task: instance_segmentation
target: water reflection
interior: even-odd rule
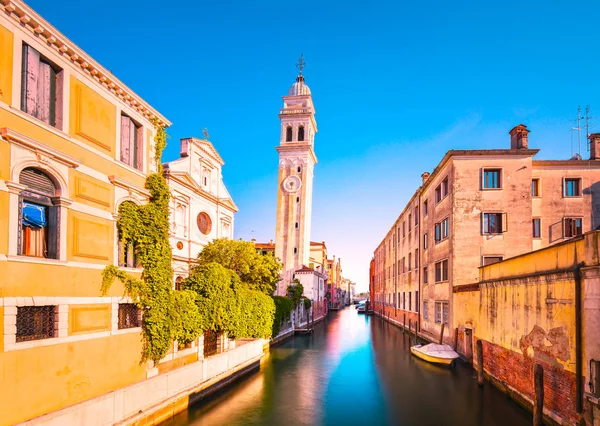
[[[324,322],[318,325],[312,335],[296,337],[272,349],[261,371],[237,383],[232,387],[170,420],[164,426],[247,425],[457,425],[506,425],[517,426],[530,424],[531,416],[490,385],[479,389],[472,369],[461,365],[452,370],[432,365],[411,356],[409,349],[414,342],[397,328],[379,319],[360,315],[351,307],[332,315]]]

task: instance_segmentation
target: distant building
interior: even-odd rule
[[[164,176],[171,192],[170,213],[170,241],[173,254],[174,284],[177,288],[182,279],[187,277],[190,267],[200,252],[210,241],[220,238],[233,238],[234,215],[238,210],[223,182],[222,169],[224,162],[210,141],[196,138],[185,138],[180,140],[180,158],[164,164]]]
[[[591,135],[590,160],[534,160],[539,150],[528,147],[528,130],[523,124],[510,130],[510,148],[481,150],[449,150],[431,174],[426,171],[422,176],[422,182],[374,252],[374,292],[372,296],[377,312],[400,324],[411,322],[425,336],[438,339],[445,323],[444,340],[452,344],[458,325],[452,299],[454,287],[478,281],[478,268],[537,249],[561,242],[595,229],[600,225],[600,134]]]

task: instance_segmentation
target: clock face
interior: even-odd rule
[[[291,193],[296,192],[301,188],[302,183],[299,177],[294,175],[295,176],[289,176],[285,179],[284,180],[282,184],[284,190]]]

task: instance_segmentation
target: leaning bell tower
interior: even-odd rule
[[[281,125],[280,142],[276,149],[279,155],[278,192],[275,256],[283,263],[282,278],[275,294],[284,295],[295,271],[308,264],[310,252],[310,241],[314,166],[317,160],[314,150],[314,137],[317,131],[315,112],[310,89],[305,83],[305,79],[302,73],[305,63],[301,55],[297,65],[299,72],[295,82],[283,98],[284,105],[279,114]]]

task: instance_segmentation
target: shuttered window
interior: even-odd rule
[[[33,168],[26,168],[20,173],[19,183],[28,187],[20,193],[18,208],[18,218],[17,251],[18,255],[59,259],[60,213],[59,207],[54,205],[52,198],[56,195],[56,189],[50,177],[40,170]]]
[[[142,127],[137,125],[131,118],[125,115],[121,115],[121,139],[120,148],[121,152],[120,157],[122,162],[139,170],[143,170],[143,138]]]
[[[62,90],[61,78],[59,78],[60,69],[40,55],[38,51],[27,45],[23,45],[22,68],[21,109],[25,112],[50,125],[57,126],[57,113],[59,109],[58,101],[62,98],[60,91]]]

